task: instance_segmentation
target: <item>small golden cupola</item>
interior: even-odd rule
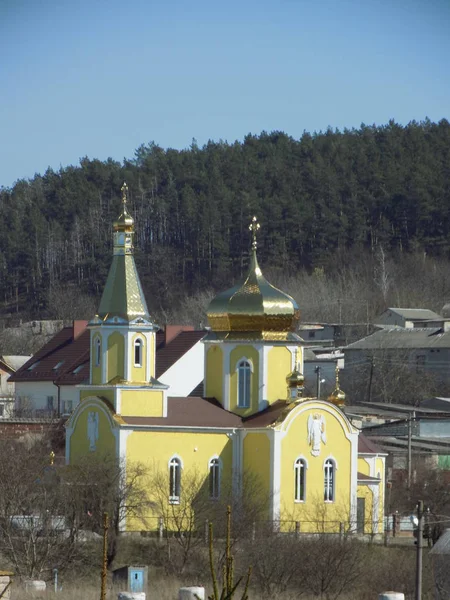
[[[113,258],[97,314],[93,322],[112,322],[122,324],[133,322],[139,322],[147,324],[152,323],[134,260],[134,248],[133,243],[134,233],[134,220],[127,210],[128,192],[128,187],[125,182],[121,188],[122,194],[122,210],[120,215],[113,225]]]
[[[243,332],[247,333],[246,337],[251,337],[255,339],[278,340],[289,340],[296,328],[300,314],[299,307],[293,298],[269,283],[263,275],[259,266],[256,253],[257,245],[256,235],[261,226],[254,216],[249,227],[252,234],[252,248],[249,272],[244,282],[218,294],[211,302],[207,310],[207,316],[212,331],[230,337]]]
[[[328,398],[328,401],[334,404],[339,407],[345,406],[346,395],[344,391],[340,389],[339,378],[339,368],[340,367],[336,366],[336,379],[335,388]]]
[[[287,398],[288,402],[292,402],[299,398],[303,396],[304,386],[304,375],[300,371],[298,356],[298,349],[296,349],[295,363],[294,370],[288,374],[286,378],[287,386],[288,397]]]

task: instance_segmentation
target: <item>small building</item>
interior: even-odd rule
[[[446,529],[430,551],[435,589],[435,600],[447,600],[450,596],[450,529]]]
[[[426,309],[404,308],[387,308],[374,322],[375,325],[382,327],[390,328],[395,327],[411,329],[418,326],[424,326],[424,324],[429,321],[442,321],[442,317],[433,311]]]
[[[126,591],[134,593],[140,593],[145,592],[146,594],[148,583],[148,566],[133,566],[129,565],[114,570],[112,574],[113,584],[116,586],[121,587],[121,591]]]

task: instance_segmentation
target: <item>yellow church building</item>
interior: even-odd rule
[[[341,522],[355,533],[376,534],[383,533],[385,456],[352,426],[342,410],[345,399],[337,378],[336,389],[327,401],[303,397],[303,341],[296,333],[300,311],[293,298],[271,285],[262,274],[257,258],[257,233],[259,225],[255,217],[250,225],[252,244],[249,270],[245,281],[216,296],[209,305],[207,315],[210,326],[204,338],[204,397],[171,397],[169,388],[155,379],[155,335],[158,328],[149,314],[133,257],[134,221],[127,209],[127,187],[124,183],[122,213],[114,224],[113,258],[97,314],[89,323],[91,351],[89,384],[79,386],[80,402],[66,425],[66,461],[71,464],[89,453],[110,453],[127,464],[134,462],[142,463],[167,475],[167,504],[178,504],[183,493],[183,474],[194,470],[202,475],[212,500],[219,498],[223,482],[233,482],[233,492],[239,494],[244,472],[257,476],[270,507],[266,518],[283,531],[288,523],[299,522],[302,531],[314,531],[320,519],[328,532],[335,532]],[[124,521],[124,530],[131,529],[133,525]]]

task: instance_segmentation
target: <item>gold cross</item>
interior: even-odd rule
[[[339,368],[336,364],[336,371],[335,369],[336,377],[336,388],[339,388]]]
[[[124,205],[126,205],[128,197],[128,187],[126,183],[127,182],[124,182],[121,188],[122,194],[122,201]]]
[[[258,221],[256,216],[253,216],[252,220],[249,226],[249,230],[252,232],[252,249],[256,251],[257,245],[257,240],[256,236],[259,229],[260,229],[260,225]]]

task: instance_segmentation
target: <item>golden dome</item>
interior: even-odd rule
[[[304,385],[304,381],[305,379],[303,374],[298,371],[296,366],[296,368],[286,377],[286,381],[289,387],[295,387],[302,386]]]
[[[122,193],[122,211],[120,215],[116,221],[114,221],[113,226],[114,231],[132,231],[134,227],[134,220],[132,216],[128,213],[126,205],[127,203],[128,187],[125,181],[121,189]]]
[[[254,216],[249,228],[252,232],[252,252],[249,272],[244,282],[230,289],[220,293],[212,300],[207,310],[207,316],[212,330],[216,332],[289,332],[295,330],[299,317],[299,307],[293,298],[269,283],[264,277],[258,264],[256,253],[256,233],[260,226]]]
[[[346,395],[344,391],[340,389],[339,382],[339,368],[340,367],[336,366],[336,386],[334,390],[328,398],[328,401],[334,404],[339,407],[344,406],[346,399]]]

